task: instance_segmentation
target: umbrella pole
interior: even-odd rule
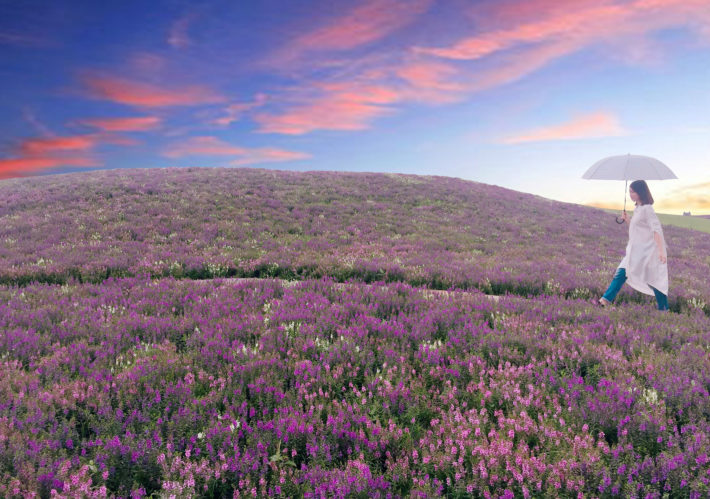
[[[628,179],[626,179],[626,182],[624,192],[624,214],[626,210],[626,192],[628,184]],[[618,224],[622,224],[624,223],[624,219],[623,218],[621,219],[618,217],[616,217],[616,221]]]

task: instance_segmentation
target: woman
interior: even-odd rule
[[[654,200],[645,181],[638,180],[631,183],[629,187],[629,196],[636,206],[633,216],[630,220],[625,210],[622,217],[629,226],[629,239],[626,249],[626,254],[618,267],[613,279],[604,295],[599,299],[599,303],[603,306],[611,305],[625,281],[633,288],[645,294],[655,295],[659,310],[668,310],[668,279],[666,246],[660,222],[652,207]]]

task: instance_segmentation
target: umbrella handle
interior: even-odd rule
[[[616,217],[616,223],[618,224],[622,224],[626,222],[624,220],[619,218],[620,217]]]

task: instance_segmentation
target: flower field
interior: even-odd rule
[[[0,194],[0,284],[23,284],[31,281],[64,283],[73,278],[85,282],[100,282],[106,278],[145,275],[197,278],[230,277],[272,277],[292,279],[331,277],[336,280],[397,281],[440,289],[479,289],[487,293],[528,295],[551,294],[588,298],[603,293],[625,251],[627,228],[614,223],[614,216],[597,209],[558,202],[489,185],[443,177],[323,172],[305,173],[242,169],[187,169],[115,170],[2,181]],[[667,226],[663,229],[669,246],[670,304],[673,310],[701,307],[710,313],[710,234]],[[644,298],[632,293],[622,293],[621,300]]]
[[[672,313],[654,311],[653,298],[625,291],[617,308],[599,309],[589,299],[604,289],[623,252],[626,236],[604,212],[454,179],[385,175],[212,170],[135,171],[50,177],[0,182],[0,483],[0,497],[650,497],[707,497],[710,493],[710,323],[707,275],[710,235],[667,226]]]

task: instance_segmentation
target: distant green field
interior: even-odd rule
[[[710,233],[710,219],[691,216],[674,215],[668,214],[658,213],[658,217],[663,225],[671,225],[700,231]],[[603,210],[617,215],[620,210]],[[628,213],[633,213],[630,209]]]

